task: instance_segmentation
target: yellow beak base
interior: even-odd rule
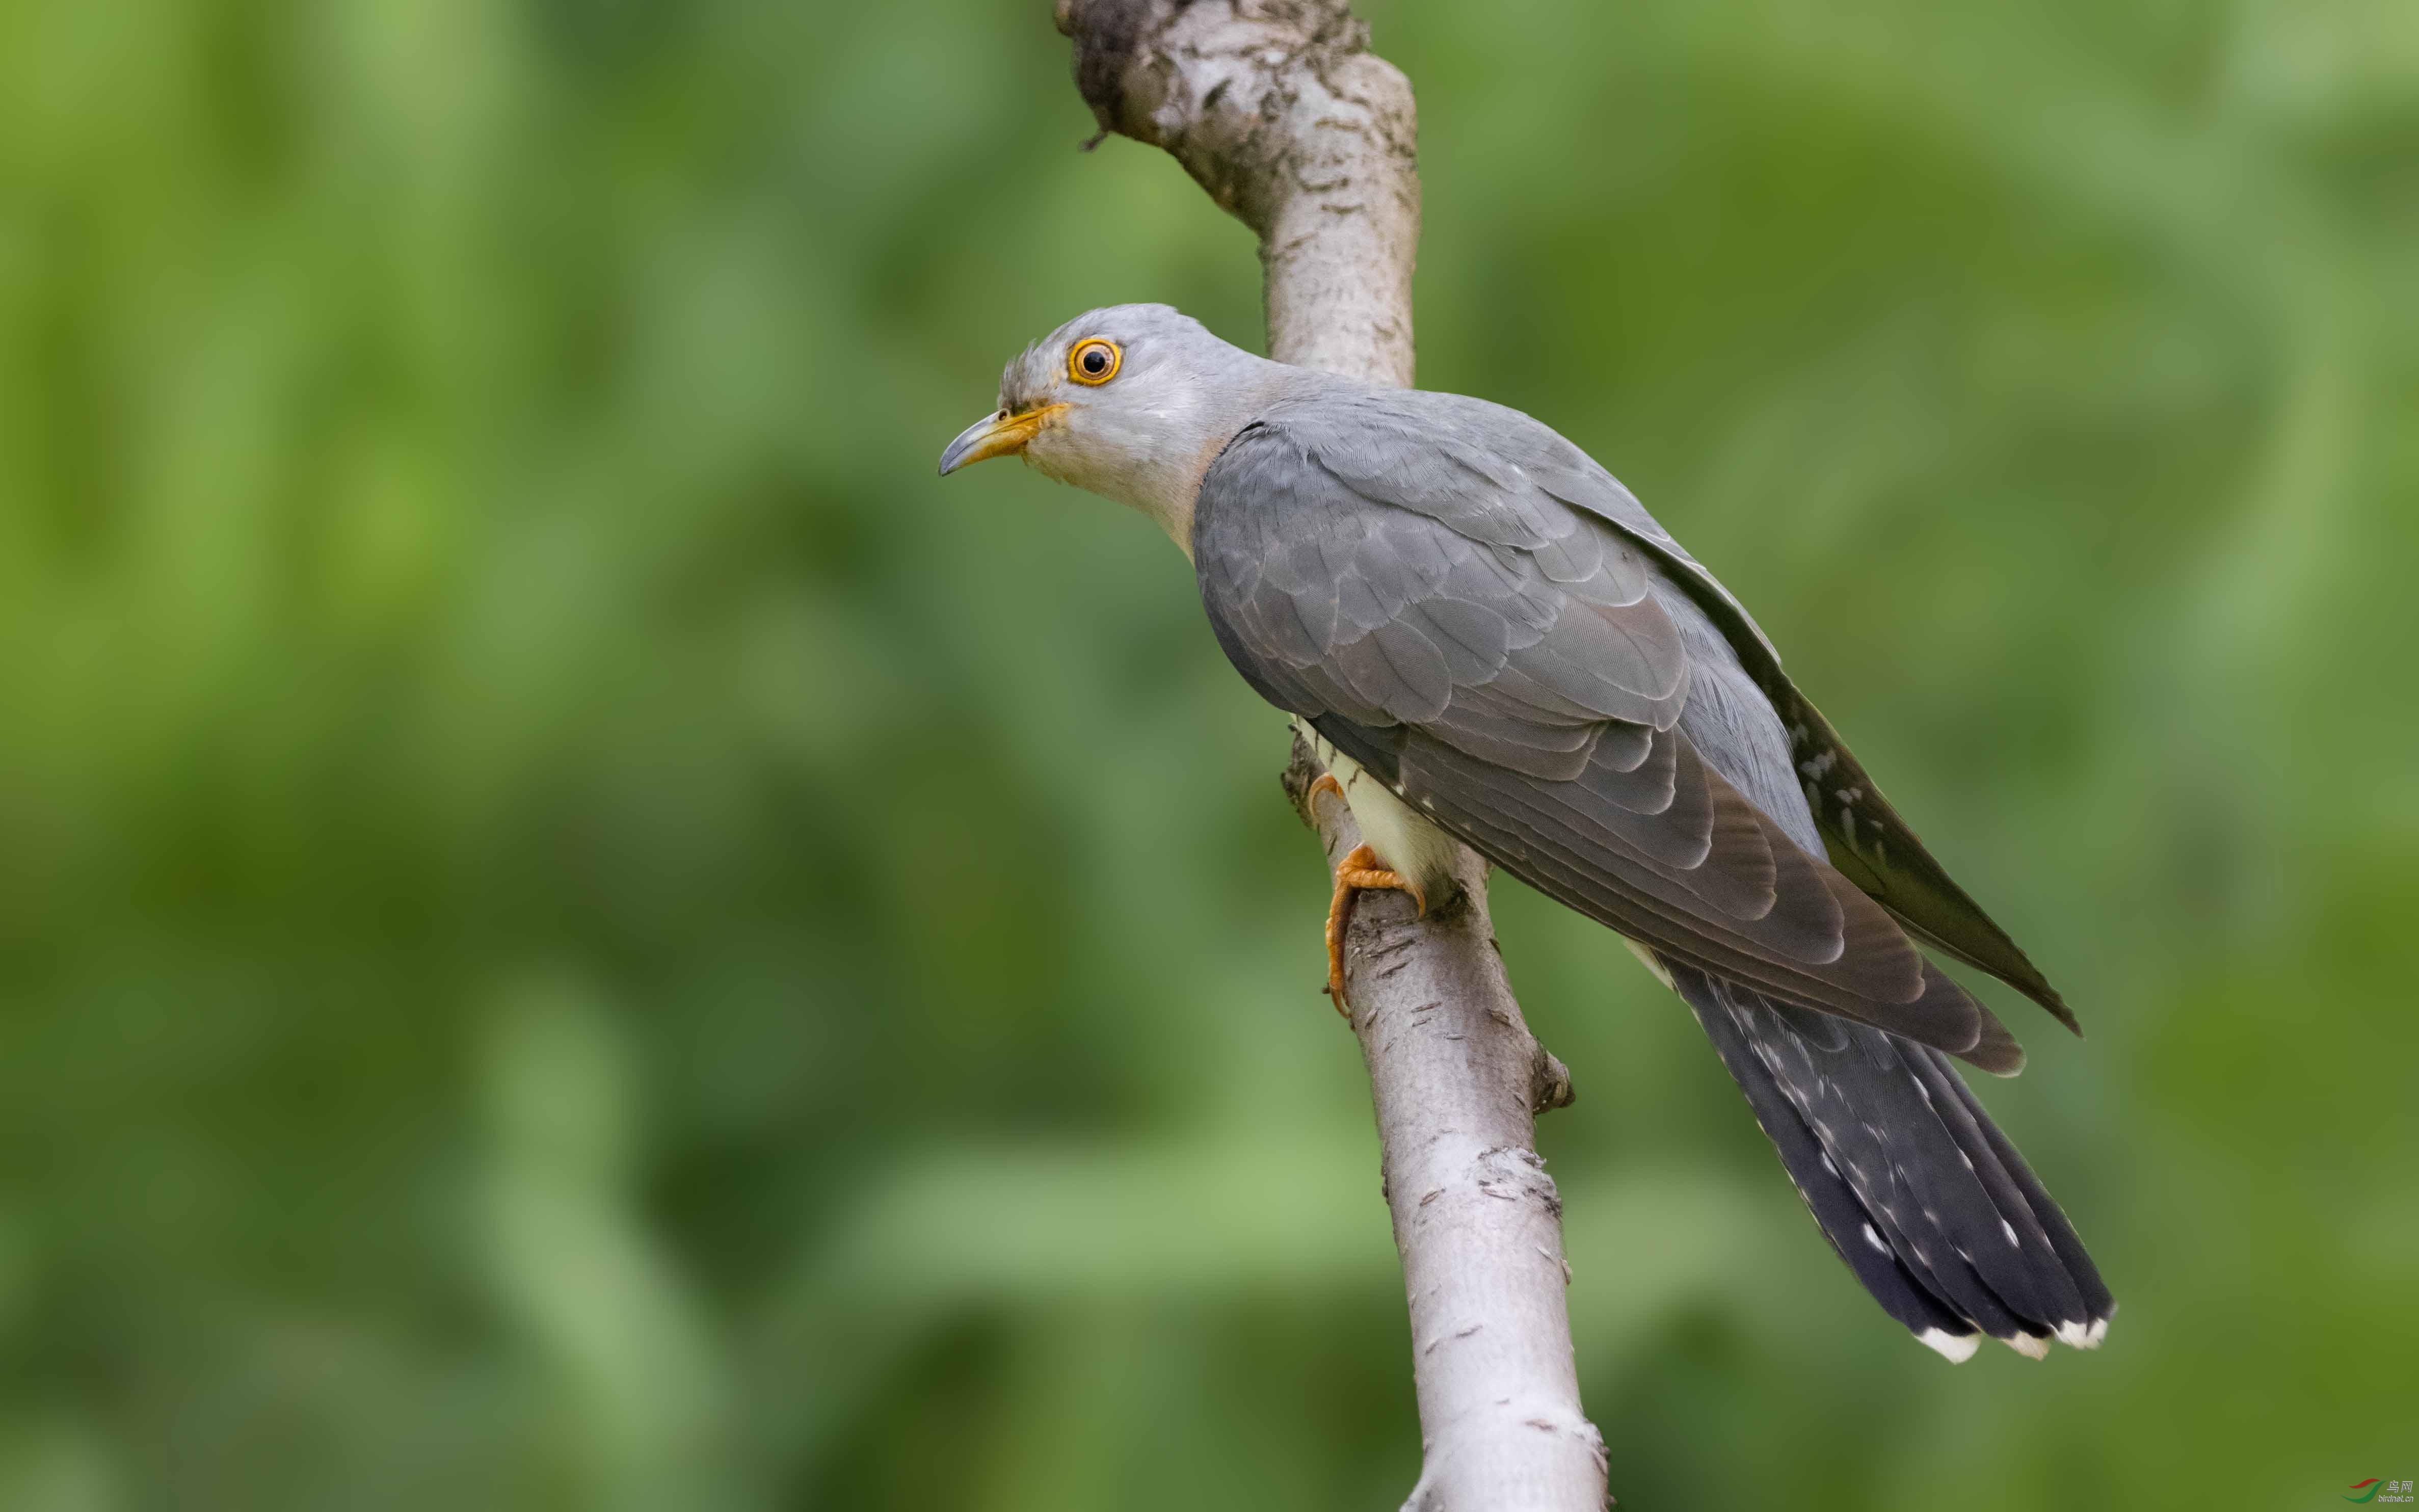
[[[974,463],[1003,455],[1021,454],[1051,419],[1067,407],[1055,403],[1012,415],[999,411],[979,421],[956,437],[940,455],[939,474],[945,476]]]

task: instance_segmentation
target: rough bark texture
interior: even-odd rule
[[[1074,40],[1076,83],[1102,129],[1163,148],[1179,161],[1215,202],[1252,227],[1260,239],[1271,357],[1407,387],[1413,371],[1410,290],[1420,217],[1412,95],[1401,72],[1366,50],[1367,29],[1343,4],[1293,0],[1236,4],[1226,0],[1057,0],[1058,27]]]
[[[1464,850],[1457,869],[1462,896],[1417,921],[1401,893],[1364,894],[1348,940],[1348,1000],[1372,1083],[1387,1196],[1405,1273],[1425,1460],[1406,1512],[1598,1512],[1608,1502],[1603,1442],[1581,1412],[1567,1319],[1559,1199],[1533,1148],[1533,1115],[1571,1101],[1568,1072],[1530,1035],[1506,981],[1487,908],[1484,861]],[[1419,219],[1413,96],[1401,72],[1368,51],[1366,27],[1338,0],[1056,0],[1057,27],[1073,40],[1076,83],[1102,128],[1169,151],[1211,196],[1259,234],[1271,357],[1407,387],[1414,376],[1410,292]],[[1360,840],[1344,804],[1302,802],[1320,767],[1298,736],[1285,784],[1334,866]]]

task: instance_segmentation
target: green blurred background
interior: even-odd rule
[[[1417,1472],[1408,1343],[1358,1053],[1319,995],[1322,871],[1276,788],[1284,728],[1222,664],[1179,556],[1141,519],[1006,465],[938,483],[932,464],[1019,345],[1092,303],[1163,299],[1257,344],[1253,243],[1159,153],[1091,133],[1043,0],[804,7],[728,0],[10,0],[0,32],[0,1508],[1393,1508]],[[2419,9],[2407,1],[1622,0],[1617,5],[1371,0],[1377,44],[1418,86],[1428,224],[1418,289],[1423,381],[1525,408],[1603,457],[1745,598],[1905,812],[2063,985],[2092,1036],[2078,1043],[2003,993],[2033,1069],[1981,1089],[2091,1241],[2125,1306],[2101,1352],[1945,1365],[1883,1318],[1825,1247],[1692,1021],[1606,935],[1505,882],[1497,907],[1517,988],[1581,1094],[1540,1131],[1566,1199],[1582,1385],[1626,1507],[2328,1507],[2356,1479],[2419,1475],[2419,713],[2411,696],[2419,534]]]

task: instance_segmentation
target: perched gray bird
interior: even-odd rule
[[[1969,1357],[1985,1333],[2038,1359],[2050,1340],[2096,1347],[2115,1304],[2070,1224],[1945,1057],[2013,1075],[2024,1055],[2002,1023],[1918,949],[1918,940],[2002,979],[2072,1027],[2076,1022],[2042,974],[1931,856],[1781,667],[1777,652],[1738,602],[1604,469],[1539,421],[1476,398],[1373,386],[1248,355],[1168,306],[1126,304],[1081,315],[1007,365],[996,410],[948,444],[939,471],[1014,453],[1046,474],[1140,509],[1189,552],[1216,639],[1246,681],[1308,734],[1369,843],[1340,869],[1330,923],[1331,983],[1342,1006],[1341,925],[1357,888],[1400,887],[1426,906],[1450,893],[1453,840],[1618,933],[1695,1011],[1829,1242],[1887,1312],[1952,1362]]]

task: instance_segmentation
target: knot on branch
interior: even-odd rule
[[[1153,10],[1165,8],[1150,0],[1056,0],[1053,16],[1058,32],[1073,41],[1073,77],[1079,92],[1092,111],[1103,132],[1118,131],[1124,95],[1123,77],[1134,61]]]
[[[1558,1220],[1562,1211],[1557,1186],[1547,1173],[1542,1157],[1527,1147],[1508,1146],[1481,1150],[1473,1165],[1474,1186],[1484,1196],[1509,1200],[1534,1200]]]
[[[1305,825],[1315,830],[1318,827],[1317,818],[1309,799],[1309,789],[1325,771],[1298,727],[1293,730],[1289,758],[1281,775],[1281,784],[1289,803]]]
[[[1530,1103],[1533,1114],[1540,1114],[1568,1106],[1575,1101],[1575,1089],[1568,1068],[1533,1038],[1532,1077]]]

